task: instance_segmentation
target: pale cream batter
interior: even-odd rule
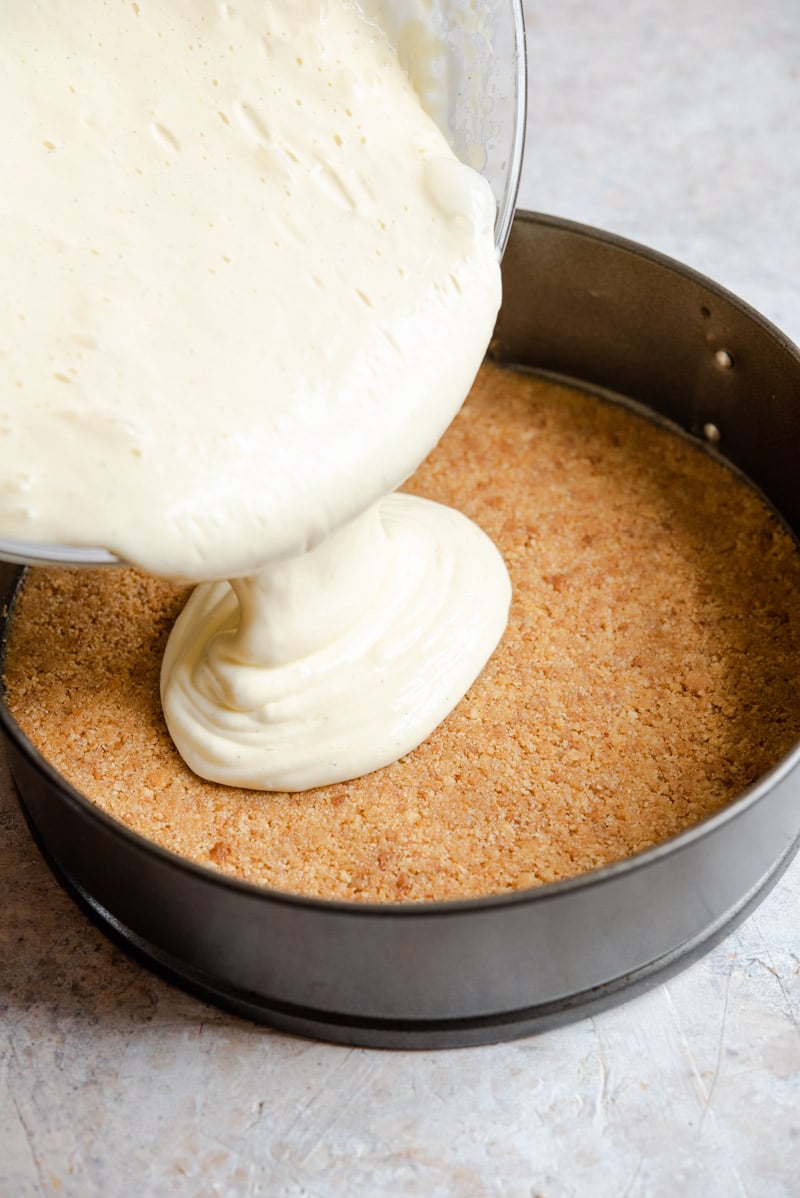
[[[194,580],[237,579],[192,600],[166,656],[163,698],[169,727],[190,764],[210,778],[261,787],[304,788],[383,765],[420,742],[468,688],[502,632],[510,596],[505,568],[492,546],[461,516],[402,497],[375,508],[423,459],[458,410],[485,350],[499,302],[499,271],[493,241],[494,201],[485,180],[457,160],[422,106],[386,37],[347,0],[275,0],[73,3],[15,0],[2,8],[4,131],[0,302],[0,527],[4,536],[105,548],[155,573]],[[390,595],[404,595],[395,620]]]

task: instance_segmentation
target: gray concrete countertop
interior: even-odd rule
[[[326,1198],[343,1195],[497,1198],[647,1198],[680,1195],[786,1198],[800,1194],[800,860],[741,928],[701,961],[647,995],[594,1018],[507,1045],[436,1053],[385,1052],[343,1048],[302,1041],[228,1016],[172,988],[119,952],[82,916],[52,879],[25,831],[2,755],[0,766],[0,1192],[6,1198],[60,1195],[269,1195],[273,1198]],[[800,3],[796,0],[633,0],[540,0],[527,4],[532,94],[522,205],[606,228],[664,251],[725,284],[800,342]]]

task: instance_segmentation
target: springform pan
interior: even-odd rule
[[[238,882],[158,848],[110,818],[69,785],[29,743],[1,702],[0,717],[15,783],[31,832],[60,882],[100,927],[164,976],[205,998],[250,1019],[303,1035],[351,1044],[403,1048],[462,1046],[513,1038],[592,1013],[657,983],[718,942],[775,884],[797,848],[800,831],[800,744],[738,798],[712,817],[651,850],[572,880],[496,897],[451,902],[391,905],[305,899]],[[711,442],[768,497],[796,536],[800,529],[800,353],[767,321],[711,281],[651,251],[603,232],[524,211],[516,217],[504,262],[504,300],[491,353],[498,359],[644,405],[693,436]],[[6,619],[22,571],[0,566],[4,640]]]

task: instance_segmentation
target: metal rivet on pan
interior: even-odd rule
[[[708,442],[717,443],[721,440],[721,433],[719,428],[714,423],[708,422],[703,425],[703,433]]]
[[[718,349],[715,354],[715,362],[720,369],[731,369],[733,366],[733,357],[726,349]]]

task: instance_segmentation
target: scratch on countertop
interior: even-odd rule
[[[733,1163],[730,1167],[733,1177],[736,1182],[741,1194],[742,1198],[751,1198],[751,1191],[746,1187],[739,1171]]]
[[[32,1161],[38,1180],[40,1192],[45,1193],[45,1182],[42,1171],[42,1164],[35,1150],[33,1132],[21,1109],[20,1105],[15,1095],[11,1094],[11,1101]]]
[[[788,1019],[800,1037],[800,1023],[793,1007],[792,999],[780,970],[769,964],[761,957],[753,956],[749,960],[760,965],[775,978],[782,997],[784,1009]],[[764,947],[766,957],[771,960],[771,947],[766,939],[759,923],[755,923],[755,929]],[[791,958],[795,961],[796,965],[800,965],[796,954],[790,953]]]
[[[599,1088],[596,1094],[592,1119],[593,1126],[600,1132],[604,1131],[608,1123],[607,1108],[611,1099],[611,1070],[604,1049],[603,1038],[595,1018],[591,1017],[590,1023],[597,1042],[601,1075]]]
[[[364,1088],[368,1079],[380,1065],[380,1056],[367,1054],[363,1049],[351,1049],[345,1053],[325,1082],[301,1108],[286,1130],[282,1143],[274,1145],[273,1157],[278,1160],[292,1159],[296,1163],[306,1160],[340,1120],[354,1099]]]
[[[688,1060],[704,1109],[706,1109],[709,1099],[709,1095],[688,1040],[681,1016],[673,997],[671,988],[669,983],[665,983],[663,987],[669,1009],[676,1025],[681,1046]]]
[[[630,1179],[620,1197],[621,1198],[630,1198],[633,1192],[633,1189],[638,1179],[641,1174],[645,1159],[644,1155],[640,1155],[638,1161]]]
[[[707,1095],[706,1105],[702,1113],[698,1129],[698,1133],[702,1130],[706,1117],[711,1106],[714,1092],[718,1081],[723,1053],[729,1005],[730,991],[733,975],[737,962],[737,955],[734,951],[730,957],[730,966],[727,972],[724,990],[723,1009],[719,1027],[719,1033],[715,1066]]]
[[[790,995],[786,989],[783,979],[779,971],[772,967],[759,956],[753,956],[748,959],[748,963],[756,964],[760,966],[774,977],[782,996],[786,1016],[800,1037],[800,1023],[792,1008]]]
[[[16,1094],[14,1092],[9,1078],[8,1092],[16,1118],[23,1134],[23,1139],[27,1148],[38,1182],[38,1188],[41,1194],[46,1193],[48,1188],[43,1173],[43,1166],[35,1147],[34,1129],[26,1118]],[[20,1064],[14,1041],[13,1031],[7,1037],[9,1053],[14,1063],[16,1075],[20,1077]]]

